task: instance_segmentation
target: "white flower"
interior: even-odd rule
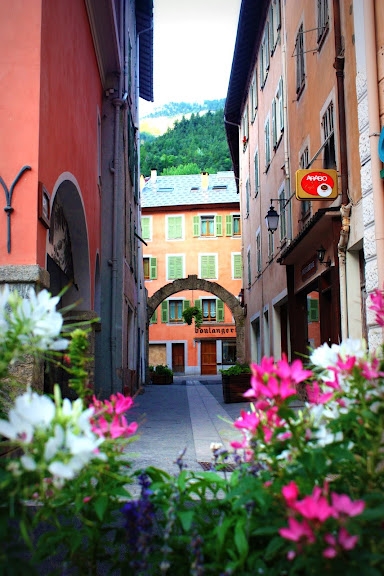
[[[65,435],[62,426],[56,424],[54,428],[54,435],[48,439],[45,445],[44,456],[45,460],[48,461],[55,457],[58,451],[63,448],[64,444]]]
[[[0,434],[7,438],[11,440],[18,440],[28,444],[32,441],[33,435],[33,428],[31,424],[16,413],[14,409],[10,409],[8,422],[7,420],[0,419]]]
[[[36,470],[37,466],[36,462],[35,461],[32,457],[27,455],[23,455],[22,457],[21,455],[20,461],[22,465],[25,469],[29,471],[33,471]]]
[[[75,473],[73,469],[65,463],[58,461],[52,461],[48,467],[49,472],[54,476],[63,479],[67,479],[67,480],[75,478]]]
[[[336,442],[343,441],[343,432],[338,432],[335,434],[331,433],[325,426],[321,426],[318,431],[316,431],[312,437],[317,439],[317,444],[323,447],[326,445]]]
[[[327,343],[324,343],[323,345],[314,350],[310,356],[310,360],[314,365],[319,367],[325,369],[331,366],[334,366],[337,362],[337,352],[332,345],[332,349]]]
[[[40,427],[44,429],[49,427],[55,415],[56,410],[54,402],[47,395],[40,395],[35,392],[33,392],[29,389],[26,393],[17,397],[15,402],[15,406],[11,411],[15,412],[22,418],[29,423],[35,428]]]

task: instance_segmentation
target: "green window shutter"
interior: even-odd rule
[[[224,302],[220,300],[217,300],[216,303],[216,317],[218,322],[224,322]]]
[[[200,217],[198,216],[193,216],[193,236],[195,237],[199,237],[200,235]]]
[[[182,257],[176,257],[175,260],[175,272],[176,276],[175,277],[176,279],[181,278],[183,277],[182,262]]]
[[[182,238],[182,221],[181,217],[177,217],[176,219],[175,217],[175,238]]]
[[[168,303],[167,301],[163,301],[161,305],[161,322],[163,323],[167,323],[168,321]]]
[[[309,298],[308,301],[308,321],[311,322],[315,322],[319,321],[319,302],[317,299],[313,299]]]
[[[150,279],[157,279],[157,258],[152,258],[154,257],[150,258]]]
[[[215,221],[216,219],[216,236],[222,236],[222,216],[216,216]]]
[[[143,217],[141,221],[142,229],[142,233],[143,239],[147,239],[146,240],[150,239],[150,218],[148,217]]]
[[[184,300],[183,303],[183,311],[187,308],[191,307],[190,306],[190,301],[188,300]]]
[[[230,215],[226,215],[226,236],[232,236],[232,216]]]
[[[201,274],[202,278],[206,278],[208,275],[208,256],[201,256]]]
[[[208,270],[209,278],[216,278],[216,271],[215,260],[215,256],[209,256],[208,265]]]
[[[241,254],[234,254],[233,261],[233,272],[234,278],[239,279],[243,278],[242,277],[242,261]]]
[[[196,301],[195,299],[194,306],[197,308],[201,310],[202,310],[202,304],[201,299],[197,299]]]
[[[157,323],[157,309],[156,309],[153,314],[150,320],[150,324]]]

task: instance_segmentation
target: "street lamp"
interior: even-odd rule
[[[265,218],[266,223],[268,231],[272,233],[276,231],[278,227],[279,215],[272,205],[272,199],[271,201],[271,205],[269,209]]]
[[[319,263],[326,265],[328,267],[332,266],[331,265],[331,262],[330,257],[325,263],[324,261],[326,250],[323,246],[322,244],[321,246],[317,251],[316,250]]]

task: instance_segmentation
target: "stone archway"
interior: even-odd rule
[[[157,308],[167,297],[184,290],[200,290],[211,293],[221,299],[228,307],[231,311],[235,321],[236,331],[236,339],[237,361],[241,363],[245,363],[245,341],[244,310],[239,303],[238,299],[234,295],[217,283],[198,278],[197,275],[191,275],[186,278],[178,279],[164,286],[153,294],[147,301],[147,334],[146,338],[147,356],[148,359],[149,342],[148,331],[150,319]]]

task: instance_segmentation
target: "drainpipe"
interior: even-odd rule
[[[348,168],[347,145],[345,104],[344,77],[344,50],[342,42],[340,7],[340,0],[333,0],[334,29],[335,51],[335,60],[333,66],[336,71],[338,110],[338,118],[340,157],[341,189],[341,203],[340,212],[342,220],[342,227],[338,244],[339,276],[340,305],[341,323],[341,338],[344,339],[348,337],[348,317],[347,294],[346,253],[348,243],[350,227],[350,215],[351,207],[348,196]]]
[[[117,349],[117,325],[121,325],[121,318],[117,320],[117,280],[118,270],[117,253],[118,231],[118,220],[119,214],[118,203],[120,170],[120,148],[119,144],[120,138],[120,118],[121,110],[125,103],[125,99],[121,98],[124,84],[123,74],[120,74],[119,79],[118,98],[113,99],[113,104],[115,108],[114,123],[114,152],[112,174],[113,172],[113,192],[112,237],[112,253],[111,264],[112,268],[111,283],[111,315],[110,338],[111,364],[111,393],[115,393],[121,391],[117,381],[116,353]],[[120,2],[120,29],[119,31],[120,49],[124,50],[124,40],[123,36],[124,30],[124,2]]]
[[[380,176],[381,163],[378,154],[378,140],[380,129],[380,117],[377,66],[377,56],[374,0],[364,0],[364,29],[366,52],[366,63],[367,85],[368,108],[369,130],[372,180],[374,213],[378,216],[375,219],[375,234],[377,261],[378,279],[378,287],[382,290],[384,281],[384,219],[382,216],[384,213],[384,206],[383,183]]]

